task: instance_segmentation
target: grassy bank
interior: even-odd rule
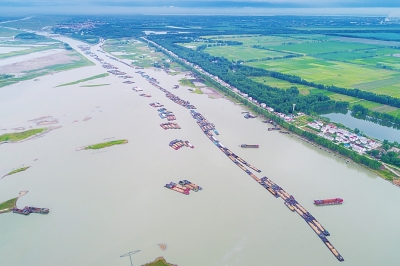
[[[25,167],[22,167],[14,170],[5,175],[5,176],[3,177],[8,176],[21,172],[22,172],[28,169],[29,168],[31,167],[29,166]]]
[[[179,84],[182,86],[186,86],[191,87],[196,89],[197,87],[193,84],[191,80],[184,78],[179,80]]]
[[[111,141],[102,143],[94,144],[95,145],[86,146],[85,149],[100,149],[116,145],[119,145],[128,143],[128,140],[114,140],[116,141]]]
[[[0,136],[0,142],[6,141],[10,141],[14,142],[23,140],[28,138],[36,134],[42,133],[42,132],[46,130],[46,128],[40,128],[36,129],[33,129],[21,132],[13,133],[9,133],[1,135]]]
[[[67,86],[76,84],[92,80],[100,78],[106,77],[110,74],[106,73],[102,73],[104,74],[101,74],[90,77],[83,79],[78,80],[76,81],[63,84],[56,86],[57,87]]]
[[[176,266],[176,265],[168,263],[167,263],[163,257],[160,257],[158,258],[153,262],[142,265],[144,266]]]
[[[104,86],[111,85],[109,84],[93,84],[91,85],[82,85],[79,87],[95,87]]]
[[[7,201],[0,203],[0,212],[4,210],[9,209],[10,212],[11,210],[15,206],[18,199],[18,197],[15,198],[11,199]]]

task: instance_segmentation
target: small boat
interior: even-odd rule
[[[314,200],[314,204],[317,205],[336,205],[341,204],[343,203],[343,199],[339,198],[333,198],[331,199],[326,199],[318,200]]]

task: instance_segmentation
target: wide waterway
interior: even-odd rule
[[[284,206],[282,200],[275,198],[227,158],[202,132],[188,110],[167,99],[162,92],[149,84],[131,68],[108,60],[133,76],[136,84],[153,98],[143,98],[121,79],[111,76],[95,82],[112,84],[104,87],[78,87],[82,84],[53,88],[60,84],[105,72],[99,65],[56,74],[2,88],[0,103],[0,126],[8,129],[40,116],[51,115],[59,120],[61,127],[38,139],[16,144],[0,145],[0,175],[23,164],[33,166],[26,171],[0,180],[0,202],[15,196],[22,190],[29,190],[18,202],[18,206],[33,205],[50,208],[50,215],[32,215],[0,214],[0,247],[1,265],[129,265],[129,259],[118,256],[133,250],[142,250],[131,258],[137,266],[163,255],[167,261],[183,266],[210,265],[300,265],[336,265],[340,264],[304,220]],[[397,265],[400,260],[397,244],[400,234],[397,226],[400,222],[400,189],[371,173],[291,136],[267,131],[268,126],[259,119],[243,119],[243,108],[225,99],[210,99],[205,95],[192,94],[184,86],[172,91],[172,87],[183,75],[171,76],[159,71],[143,70],[158,79],[161,85],[182,98],[191,101],[208,120],[216,125],[222,143],[251,164],[263,170],[260,176],[266,175],[292,195],[331,233],[329,239],[343,256],[347,265]],[[163,121],[149,104],[158,101],[175,114],[182,130],[163,130],[159,125]],[[186,179],[204,187],[203,191],[186,196],[164,188],[164,183]],[[109,138],[128,139],[130,143],[97,151],[74,151],[78,147],[104,141]],[[343,197],[345,202],[342,206],[314,207],[313,199]],[[196,148],[176,151],[167,146],[174,138],[189,140]],[[259,144],[260,149],[242,149],[237,146],[242,143]],[[160,243],[166,244],[167,248],[164,252],[158,247]],[[74,48],[79,42],[67,40]],[[93,119],[81,121],[88,116]]]
[[[386,139],[392,142],[396,142],[394,141],[400,142],[400,130],[389,126],[380,125],[376,123],[367,120],[354,117],[351,115],[351,111],[337,112],[321,114],[321,116],[329,118],[331,121],[340,123],[352,129],[357,128],[365,134],[370,137],[378,139],[382,141]]]

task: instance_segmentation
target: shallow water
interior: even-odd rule
[[[28,81],[2,88],[0,103],[0,126],[29,125],[28,120],[46,115],[57,117],[62,127],[40,138],[16,144],[0,145],[0,176],[21,164],[33,166],[26,171],[0,180],[0,202],[15,196],[22,190],[30,191],[18,201],[18,206],[35,205],[50,208],[50,214],[24,216],[13,214],[0,214],[0,227],[3,233],[0,242],[1,265],[129,265],[129,259],[118,256],[134,250],[142,250],[132,257],[134,264],[141,265],[163,255],[167,261],[181,265],[335,265],[339,263],[302,218],[288,210],[281,199],[276,199],[227,158],[202,132],[186,109],[167,99],[163,93],[150,85],[132,69],[126,66],[119,67],[133,76],[136,84],[154,97],[142,98],[120,79],[110,76],[100,81],[112,85],[103,87],[78,87],[83,84],[54,88],[60,84],[105,72],[99,65],[43,77],[38,81]],[[220,135],[216,137],[231,150],[262,171],[258,176],[266,175],[292,195],[331,232],[329,239],[343,256],[347,265],[396,265],[400,259],[396,244],[400,234],[396,226],[400,221],[398,209],[400,201],[400,190],[373,174],[289,135],[266,131],[268,126],[259,119],[243,119],[243,108],[225,99],[210,99],[205,95],[190,93],[184,86],[172,91],[172,87],[183,76],[168,76],[164,72],[145,70],[149,75],[158,79],[162,86],[184,99],[191,101],[208,120],[214,123]],[[175,114],[182,130],[164,130],[158,125],[163,122],[149,103],[158,101]],[[164,183],[186,179],[204,187],[203,191],[186,196],[163,188]],[[108,139],[129,139],[128,144],[97,151],[74,151],[78,147],[104,141]],[[343,197],[345,202],[342,206],[315,207],[312,203],[315,198]],[[167,146],[174,138],[189,140],[196,148],[176,151]],[[259,144],[260,149],[241,149],[240,143]],[[161,243],[167,244],[167,249],[163,251],[157,247]],[[93,119],[83,122],[83,118],[88,116]]]

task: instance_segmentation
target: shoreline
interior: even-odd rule
[[[158,257],[152,262],[147,263],[142,265],[143,266],[148,266],[157,265],[155,264],[159,261],[162,261],[165,265],[172,266],[179,266],[176,264],[172,264],[167,262],[164,257],[160,256],[162,257]]]
[[[12,211],[13,209],[14,208],[18,207],[17,206],[17,203],[18,199],[28,193],[28,191],[26,190],[22,191],[20,191],[18,196],[16,198],[15,204],[14,204],[13,208],[10,208],[0,210],[0,214],[8,213]]]

